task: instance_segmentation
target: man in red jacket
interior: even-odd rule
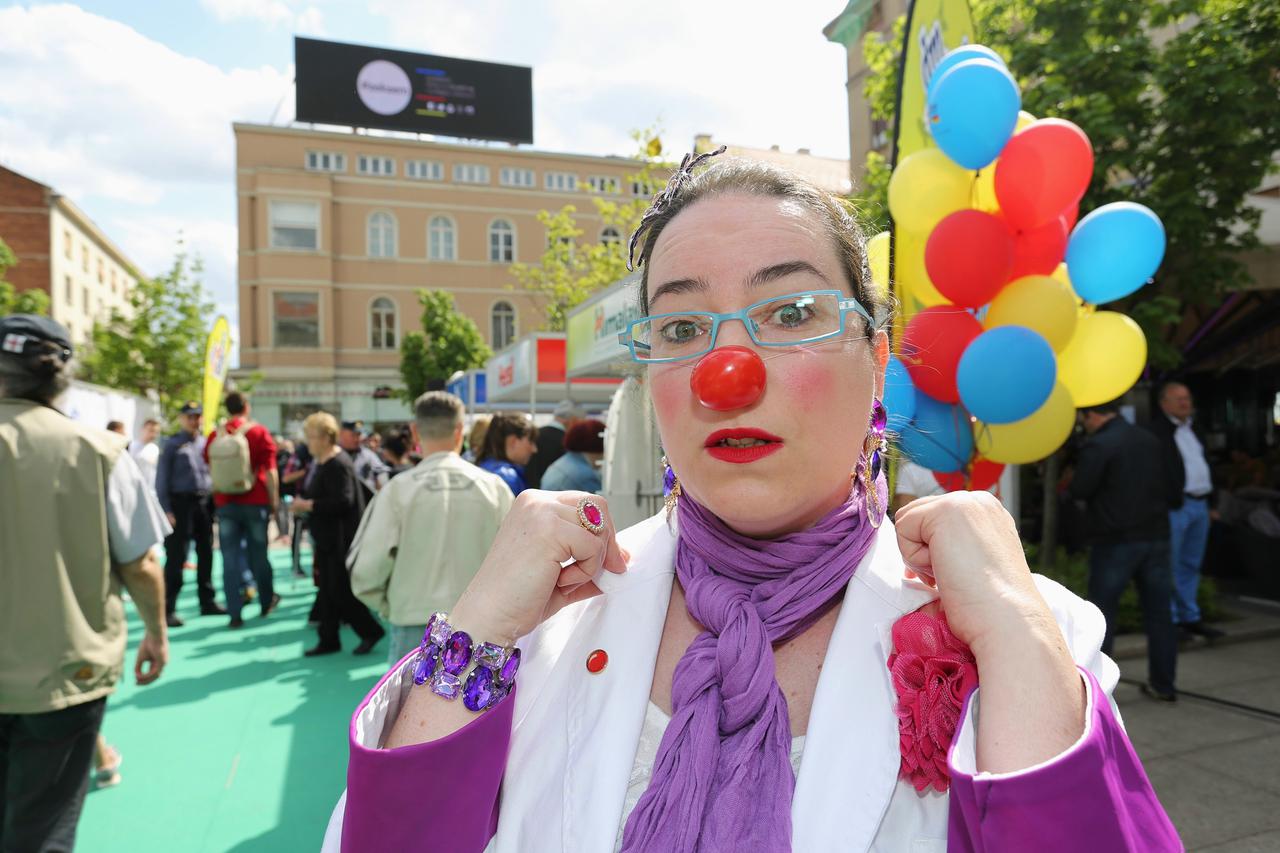
[[[241,585],[244,554],[242,550],[247,548],[247,562],[257,582],[264,617],[279,605],[280,597],[274,593],[272,570],[268,557],[268,520],[276,511],[279,501],[279,485],[275,442],[265,426],[251,422],[249,401],[241,392],[230,392],[224,401],[230,418],[224,425],[210,434],[204,450],[205,460],[209,461],[211,445],[223,434],[241,434],[248,445],[251,482],[247,491],[234,493],[218,491],[218,477],[214,476],[214,496],[223,564],[224,593],[231,628],[243,627]]]

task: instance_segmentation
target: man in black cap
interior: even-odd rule
[[[194,541],[197,558],[197,586],[201,615],[225,615],[227,610],[216,602],[212,578],[212,554],[213,528],[209,505],[212,486],[211,476],[203,457],[203,438],[201,432],[202,407],[197,401],[186,401],[179,412],[180,430],[166,441],[157,467],[156,488],[159,501],[173,530],[165,542],[166,619],[169,627],[178,627],[184,624],[175,609],[177,597],[183,584],[183,571],[190,545]]]
[[[44,316],[16,315],[0,318],[0,508],[0,601],[5,603],[0,621],[0,831],[0,850],[72,850],[106,700],[123,673],[127,628],[119,586],[127,588],[145,626],[133,671],[139,685],[156,681],[168,659],[163,579],[153,548],[170,532],[163,513],[121,436],[71,420],[52,406],[70,382],[72,348],[66,328]]]
[[[347,453],[351,460],[364,493],[365,505],[372,501],[374,495],[389,479],[390,472],[388,467],[377,454],[362,443],[364,432],[362,423],[358,421],[343,421],[340,425],[338,444]]]

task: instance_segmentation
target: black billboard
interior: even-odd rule
[[[397,130],[467,138],[532,143],[532,85],[530,68],[429,55],[295,37],[296,113],[297,121]]]

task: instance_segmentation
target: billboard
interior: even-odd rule
[[[457,137],[532,144],[532,75],[531,68],[452,58],[295,37],[296,113],[297,121],[405,131]]]

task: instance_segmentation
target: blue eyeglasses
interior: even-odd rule
[[[871,327],[873,322],[866,308],[856,300],[837,290],[803,292],[775,297],[755,303],[735,312],[674,312],[649,316],[633,321],[619,336],[619,343],[628,348],[633,360],[646,363],[672,362],[701,356],[714,348],[721,325],[730,319],[742,322],[753,342],[762,347],[787,347],[813,343],[842,336],[848,313],[856,313]]]

